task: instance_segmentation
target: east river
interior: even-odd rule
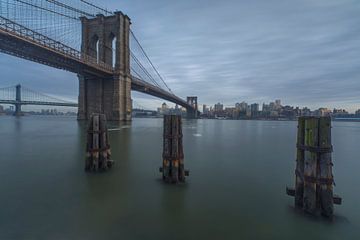
[[[297,122],[288,121],[257,121],[197,120],[183,122],[185,166],[191,172],[185,184],[175,185],[163,184],[159,170],[162,160],[162,119],[134,119],[131,125],[110,126],[110,140],[113,159],[116,163],[113,169],[105,173],[94,174],[84,172],[85,150],[85,125],[70,117],[46,117],[34,116],[18,118],[2,116],[0,120],[0,240],[25,239],[125,239],[155,239],[159,240],[198,239],[296,239],[303,240],[360,239],[360,123],[334,122],[332,131],[334,151],[333,155],[335,186],[335,193],[343,197],[343,204],[335,207],[335,220],[331,223],[323,219],[315,219],[297,212],[293,207],[293,199],[285,194],[285,187],[294,185]]]

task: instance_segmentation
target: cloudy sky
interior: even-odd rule
[[[212,105],[220,101],[229,106],[241,101],[261,103],[279,99],[285,104],[315,108],[319,106],[345,108],[351,111],[360,108],[360,1],[355,0],[195,0],[92,0],[111,10],[119,9],[131,17],[133,30],[172,90],[181,97],[197,95],[201,104]],[[0,54],[1,87],[20,83],[39,91],[76,100],[78,84],[76,75]],[[150,108],[156,108],[162,101],[141,94],[133,93],[134,100],[141,105]]]

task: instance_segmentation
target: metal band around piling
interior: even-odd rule
[[[315,183],[321,185],[326,185],[330,186],[334,184],[334,180],[333,177],[327,178],[319,178],[308,176],[304,176],[305,183],[306,182],[311,183]]]
[[[314,153],[331,153],[333,152],[333,148],[332,146],[328,147],[317,147],[307,146],[299,144],[297,144],[297,148],[300,150],[307,151]]]
[[[109,150],[110,150],[110,146],[108,146],[103,148],[97,149],[92,149],[88,150],[88,152],[93,153],[103,152]]]
[[[178,139],[183,137],[183,135],[181,134],[176,134],[172,135],[163,135],[164,138],[170,139],[174,139],[178,138]]]

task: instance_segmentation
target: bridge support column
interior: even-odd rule
[[[117,118],[121,121],[131,121],[132,111],[131,89],[131,80],[129,76],[114,75],[114,90],[112,102],[113,110],[112,108],[113,116]]]
[[[85,77],[81,75],[78,75],[79,83],[79,87],[78,106],[78,120],[86,120],[88,116],[87,115],[87,110],[86,103],[87,105],[86,98],[86,84]]]
[[[87,77],[79,75],[79,97],[78,120],[88,120],[93,113],[100,113],[105,114],[107,119],[110,121],[131,121],[132,106],[131,93],[131,80],[129,76],[114,75],[112,79],[104,78],[97,78]]]
[[[16,101],[17,103],[15,105],[15,111],[14,116],[22,116],[21,103],[20,104],[21,100],[21,86],[19,83],[16,87]]]
[[[88,120],[92,114],[97,113],[103,113],[103,80],[99,78],[87,77],[83,76],[79,76],[79,99],[78,120]]]
[[[197,119],[198,117],[197,111],[196,111],[192,109],[187,109],[187,118],[190,119]]]
[[[22,112],[21,108],[21,104],[15,104],[15,111],[14,116],[22,116],[23,115]]]

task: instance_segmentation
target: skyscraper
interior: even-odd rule
[[[281,107],[281,100],[275,100],[275,103],[276,107]]]
[[[219,103],[215,104],[215,105],[214,109],[215,107],[215,112],[222,112],[223,110],[223,104]]]

